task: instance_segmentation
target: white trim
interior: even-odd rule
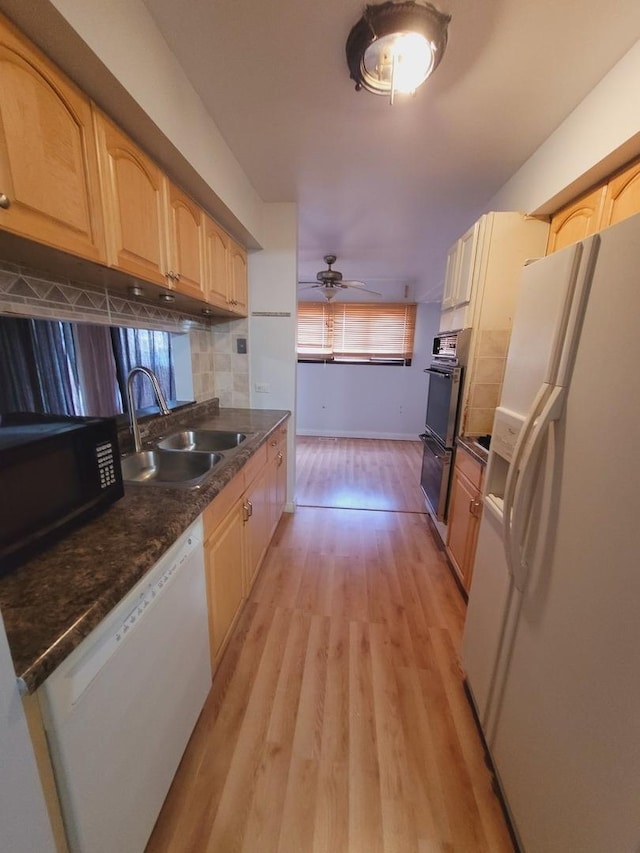
[[[338,431],[334,430],[330,431],[297,429],[296,436],[322,437],[333,438],[351,438],[374,439],[405,440],[417,441],[420,437],[416,434],[386,433],[376,432],[354,431]]]

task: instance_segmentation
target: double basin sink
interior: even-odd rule
[[[123,480],[130,483],[164,485],[174,487],[197,488],[207,477],[214,467],[223,461],[229,453],[237,449],[248,436],[244,433],[202,429],[186,429],[164,438],[152,449],[130,454],[122,458],[122,472]]]

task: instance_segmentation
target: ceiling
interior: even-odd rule
[[[346,278],[359,279],[391,298],[408,290],[409,298],[428,301],[440,298],[447,247],[478,217],[494,194],[636,41],[640,33],[640,2],[632,0],[436,0],[437,7],[451,15],[448,47],[438,70],[415,95],[391,106],[386,98],[355,90],[347,69],[344,48],[347,35],[364,10],[361,0],[193,0],[188,5],[169,0],[144,0],[150,12],[258,194],[266,202],[297,202],[299,222],[299,279],[314,279],[326,253],[337,254],[336,266]]]

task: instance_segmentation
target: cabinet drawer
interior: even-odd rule
[[[484,467],[481,463],[477,461],[460,446],[456,449],[455,465],[469,480],[469,481],[479,489],[481,489],[484,471]]]
[[[244,479],[243,472],[239,472],[223,489],[204,511],[203,516],[205,541],[214,532],[220,523],[232,509],[237,500],[239,500],[244,490]]]
[[[283,451],[283,447],[286,446],[287,426],[285,425],[275,430],[269,437],[267,441],[267,445],[268,461],[270,462],[277,457],[278,453]]]
[[[247,488],[267,463],[267,445],[266,443],[261,446],[246,464],[242,470],[241,474],[243,475],[245,488]]]

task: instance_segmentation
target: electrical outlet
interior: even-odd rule
[[[269,383],[257,383],[256,381],[255,386],[254,385],[256,393],[270,393],[270,387]]]
[[[238,337],[236,341],[236,350],[238,354],[247,354],[247,339],[242,337]]]

